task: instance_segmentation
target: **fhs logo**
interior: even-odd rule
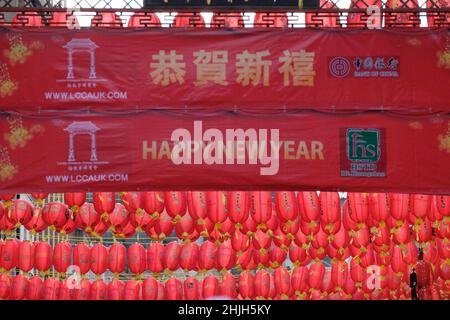
[[[349,160],[357,162],[375,162],[379,160],[381,152],[380,149],[380,134],[379,129],[369,129],[365,130],[352,128],[347,130],[347,156]]]

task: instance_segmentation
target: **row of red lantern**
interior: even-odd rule
[[[98,279],[92,282],[85,278],[76,279],[72,277],[62,280],[55,278],[48,278],[44,280],[37,276],[28,278],[23,275],[18,275],[13,277],[6,274],[0,274],[0,299],[23,300],[66,300],[70,299],[77,300],[164,300],[192,300],[221,298],[236,299],[349,299],[359,300],[366,299],[378,300],[383,299],[406,299],[410,298],[409,286],[402,282],[391,270],[381,277],[381,281],[378,285],[370,280],[370,274],[365,275],[364,282],[356,282],[353,276],[348,276],[340,272],[342,266],[333,267],[327,271],[322,263],[314,263],[309,269],[305,267],[295,267],[292,272],[282,267],[276,268],[272,274],[264,270],[259,270],[254,274],[248,271],[241,272],[236,280],[234,275],[227,273],[222,274],[220,279],[214,275],[209,275],[200,280],[193,276],[186,277],[183,281],[175,277],[171,277],[163,283],[151,276],[143,280],[134,280],[122,281],[115,278],[107,284],[104,280]],[[446,299],[450,296],[450,283],[439,280],[433,284],[419,286],[418,290],[421,297],[435,300]]]

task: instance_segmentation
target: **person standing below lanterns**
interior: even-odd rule
[[[429,262],[423,260],[423,249],[419,247],[418,261],[416,265],[417,275],[417,285],[419,300],[431,300],[431,286],[433,282],[433,273],[432,268]]]
[[[414,267],[410,275],[410,281],[411,295],[411,299],[414,300],[418,300],[417,291],[417,277],[415,268]]]

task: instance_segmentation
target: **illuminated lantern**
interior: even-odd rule
[[[115,193],[113,192],[94,192],[93,195],[93,202],[95,211],[100,215],[103,220],[107,220],[108,219],[108,215],[114,211],[116,205],[115,200]]]
[[[92,283],[90,291],[90,299],[93,300],[106,300],[107,296],[107,286],[105,282],[101,279],[97,279]]]
[[[90,300],[91,298],[91,290],[92,286],[91,282],[87,279],[81,279],[79,283],[79,289],[75,289],[74,291],[74,295],[73,296],[74,300]]]
[[[78,193],[65,193],[64,196],[64,200],[65,204],[69,206],[70,210],[74,212],[77,212],[80,207],[85,203],[86,199],[86,193],[82,192]]]
[[[158,291],[159,289],[158,282],[154,277],[150,276],[143,281],[142,286],[142,299],[145,300],[157,300],[158,296]]]
[[[339,222],[341,216],[340,205],[340,200],[338,192],[320,192],[319,198],[320,202],[321,213],[320,222],[323,229],[331,232],[335,227],[334,224]],[[338,229],[337,228],[336,233]]]
[[[53,251],[53,265],[56,272],[62,273],[64,274],[67,270],[68,268],[71,264],[72,252],[72,248],[70,243],[65,241],[64,242],[60,242],[55,244]]]
[[[265,299],[269,298],[270,288],[270,275],[267,271],[262,269],[263,270],[258,270],[255,275],[253,280],[254,290],[254,298],[259,299]]]
[[[290,233],[288,234],[292,236],[293,237],[290,237],[284,233],[282,231],[279,226],[275,231],[273,235],[273,243],[281,249],[287,251],[292,241],[291,239],[296,237]]]
[[[106,216],[106,220],[102,218],[103,222],[104,220],[108,226],[110,226],[111,230],[114,232],[118,229],[123,229],[127,224],[129,220],[129,214],[125,207],[121,204],[117,203],[114,209],[110,214]]]
[[[184,281],[183,286],[183,293],[184,299],[189,300],[199,300],[199,290],[200,292],[199,284],[198,280],[194,277],[190,276]]]
[[[250,196],[249,192],[243,191],[234,191],[230,193],[228,203],[227,201],[229,219],[234,223],[235,223],[237,228],[241,228],[243,222],[247,219],[249,215],[250,201]]]
[[[231,238],[231,242],[232,248],[236,251],[237,255],[239,255],[249,247],[250,243],[250,239],[247,235],[243,233],[238,229],[236,229]]]
[[[127,254],[125,246],[121,243],[114,243],[109,247],[108,254],[108,269],[113,273],[116,275],[124,271],[125,267],[126,259],[126,254]]]
[[[183,287],[181,282],[178,278],[175,277],[169,278],[165,284],[165,298],[168,300],[182,300],[183,296]]]
[[[43,218],[47,225],[54,229],[60,228],[64,226],[67,222],[70,216],[69,208],[65,204],[58,202],[50,202],[45,205],[42,212]]]
[[[227,13],[221,12],[219,13],[214,13],[212,17],[211,24],[211,28],[219,27],[230,28],[242,28],[246,25],[244,25],[244,21],[241,13]]]
[[[298,266],[293,269],[291,277],[291,287],[297,299],[302,300],[306,299],[307,297],[307,293],[309,289],[309,271],[307,267],[303,266]]]
[[[438,210],[442,215],[446,217],[450,216],[450,196],[448,195],[437,195],[436,198],[436,206]]]
[[[36,207],[33,209],[33,213],[31,219],[25,224],[24,225],[25,228],[33,234],[40,232],[46,229],[47,225],[43,218],[42,209],[43,208]]]
[[[28,280],[24,275],[20,274],[13,277],[11,287],[11,300],[21,300],[25,299],[28,288]]]
[[[344,261],[334,261],[336,262],[332,262],[331,274],[333,283],[335,284],[337,290],[340,291],[342,290],[347,280],[348,274],[348,266],[346,262]]]
[[[190,215],[186,214],[179,220],[175,226],[175,232],[178,238],[184,241],[189,241],[190,238],[195,229],[195,226],[194,221]]]
[[[317,192],[313,191],[309,191],[307,192],[298,192],[297,196],[299,209],[299,213],[302,220],[306,222],[310,222],[314,221],[318,223],[320,219],[320,213],[321,215],[319,196],[318,198]]]
[[[254,221],[257,225],[257,227],[261,229],[266,230],[266,224],[272,216],[272,199],[271,192],[261,191],[255,192],[250,192],[250,213]]]
[[[163,240],[172,233],[174,226],[170,217],[166,212],[163,212],[160,216],[160,217],[155,224],[154,228],[158,236],[158,240]]]
[[[261,252],[265,252],[270,246],[272,243],[272,239],[266,232],[261,230],[262,229],[258,229],[253,237],[253,245],[257,250],[261,250]]]
[[[275,268],[282,265],[286,258],[288,252],[275,245],[273,245],[269,248],[268,252],[269,256],[270,263],[271,261],[270,267]]]
[[[91,269],[92,271],[95,275],[99,275],[103,274],[106,270],[108,266],[108,251],[106,247],[102,244],[100,243],[96,243],[91,249],[90,255]]]
[[[399,225],[403,223],[403,221],[407,218],[408,214],[411,210],[410,209],[411,203],[409,194],[391,193],[390,196],[391,209],[391,213],[392,217],[396,220]]]
[[[207,198],[206,192],[202,191],[189,191],[187,194],[187,198],[188,210],[191,217],[196,220],[205,221],[203,220],[208,216],[207,209],[206,196]]]
[[[146,251],[144,247],[139,243],[133,243],[128,249],[128,256],[127,254],[128,261],[128,265],[130,269],[131,272],[138,275],[142,274],[145,271],[146,267]]]
[[[216,268],[220,271],[225,272],[223,271],[228,270],[232,269],[236,261],[236,253],[233,249],[231,245],[231,242],[232,241],[228,240],[224,242],[218,247],[217,254],[217,259]]]
[[[202,282],[202,295],[204,299],[208,299],[217,296],[219,293],[219,282],[217,278],[213,275],[208,275],[210,276],[205,277]]]
[[[70,219],[68,219],[65,225],[60,228],[58,228],[55,230],[61,234],[61,235],[65,235],[73,233],[74,231],[78,229],[78,221]]]
[[[291,278],[288,270],[284,267],[280,266],[275,269],[273,274],[276,291],[277,295],[278,295],[283,299],[289,299],[289,298],[291,294]]]
[[[304,246],[301,247],[294,243],[292,243],[289,248],[289,257],[293,264],[296,266],[306,265],[309,261],[307,254],[307,246],[303,247]]]
[[[81,274],[85,274],[89,272],[90,268],[91,260],[91,248],[85,243],[79,243],[74,247],[73,254],[73,263],[74,265],[79,267],[80,271]]]
[[[42,275],[46,274],[49,270],[51,266],[52,260],[52,248],[48,242],[35,242],[34,266]]]
[[[385,193],[369,193],[369,214],[372,218],[379,226],[383,227],[385,224],[387,219],[390,215],[390,199],[389,194]]]
[[[393,239],[395,243],[399,245],[403,245],[408,242],[410,241],[410,230],[408,224],[404,224],[396,228],[396,229],[393,234]]]
[[[163,264],[164,268],[170,271],[174,271],[178,269],[179,267],[179,263],[181,251],[181,246],[178,242],[172,241],[165,246],[163,260]]]
[[[163,271],[164,270],[163,259],[165,253],[165,249],[163,244],[159,242],[151,242],[153,243],[149,243],[147,250],[147,269],[152,272],[155,273],[159,273]]]
[[[89,203],[85,203],[79,210],[77,215],[76,216],[76,220],[78,221],[78,225],[88,233],[92,232],[93,228],[99,223],[100,219],[100,215],[96,212],[93,204]]]
[[[58,300],[58,294],[61,284],[61,283],[59,279],[52,278],[48,278],[44,281],[43,288],[43,295],[42,299],[45,300]]]
[[[285,221],[291,221],[296,220],[299,214],[299,210],[297,200],[294,192],[290,191],[280,191],[275,193],[275,204],[277,213],[280,220]]]
[[[223,297],[226,297],[230,299],[236,299],[238,294],[236,288],[236,281],[235,276],[228,272],[227,272],[223,274],[219,284],[219,295]]]
[[[200,248],[199,257],[198,263],[200,271],[204,271],[213,269],[216,266],[217,248],[214,243],[213,243],[209,241],[206,241],[201,244]]]
[[[40,300],[42,299],[43,291],[43,279],[38,276],[33,276],[28,280],[27,297],[26,295],[27,300]],[[0,296],[1,298],[1,293]]]
[[[12,224],[16,224],[17,228],[20,224],[24,225],[28,223],[31,219],[32,218],[33,210],[32,206],[28,201],[24,200],[13,200],[11,206],[10,206],[6,215],[8,219]]]
[[[198,244],[194,242],[189,242],[191,243],[186,243],[182,245],[180,256],[180,266],[185,272],[190,271],[197,270],[197,266],[199,254],[200,249],[199,248]]]
[[[254,297],[254,277],[252,273],[248,271],[244,271],[239,274],[238,281],[238,290],[243,299],[253,299]]]
[[[121,280],[115,278],[108,284],[107,289],[107,294],[108,300],[123,300],[125,285]]]
[[[255,233],[257,229],[257,226],[253,219],[249,216],[242,225],[242,232],[243,232],[249,236],[253,236]]]
[[[178,222],[181,218],[181,217],[185,215],[187,206],[186,193],[184,192],[164,192],[164,200],[165,206],[167,213],[174,221],[174,223]]]
[[[50,194],[46,193],[32,193],[31,195],[35,201],[38,206],[42,205],[44,201],[48,196]]]
[[[126,282],[124,290],[124,300],[140,300],[142,283],[134,279],[131,279]]]
[[[18,261],[17,266],[21,271],[25,272],[29,272],[34,266],[34,245],[32,242],[28,241],[22,241],[19,243],[18,252]]]

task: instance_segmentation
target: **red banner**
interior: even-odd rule
[[[58,119],[42,118],[29,118],[9,115],[0,117],[0,192],[50,192],[88,190],[149,190],[264,189],[390,191],[450,194],[450,116],[402,117],[393,114],[363,113],[356,115],[333,115],[311,112],[291,113],[255,116],[251,114],[224,112],[209,115],[160,111],[138,114],[125,118],[121,117],[86,115],[62,117]]]
[[[231,110],[258,109],[311,109],[404,110],[449,111],[450,91],[448,91],[450,43],[449,30],[327,30],[305,29],[264,30],[250,29],[239,30],[113,29],[95,29],[69,30],[61,28],[3,28],[0,32],[0,47],[3,55],[0,61],[0,109],[24,112],[70,109],[223,109]]]

